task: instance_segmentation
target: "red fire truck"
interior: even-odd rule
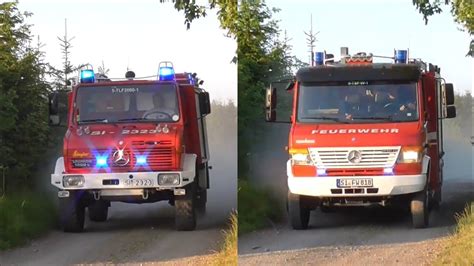
[[[323,212],[341,206],[355,206],[401,204],[410,208],[414,228],[428,227],[430,209],[440,205],[443,179],[443,119],[456,117],[453,86],[440,77],[440,67],[414,59],[409,59],[407,50],[395,50],[390,63],[373,63],[374,55],[365,53],[349,55],[348,48],[342,47],[340,61],[335,61],[334,56],[320,52],[316,53],[316,66],[300,68],[295,75],[278,95],[279,99],[290,95],[292,100],[291,125],[288,149],[290,158],[287,163],[289,218],[293,229],[307,229],[310,217],[310,211],[320,207]],[[283,107],[277,101],[277,86],[271,85],[266,91],[266,121],[277,122],[277,114]]]
[[[111,200],[132,203],[145,203],[166,200],[175,207],[175,225],[177,230],[194,230],[196,226],[196,211],[205,211],[209,181],[209,154],[206,127],[206,115],[210,113],[209,93],[198,87],[202,83],[192,73],[175,73],[171,63],[165,62],[159,64],[159,73],[154,80],[136,80],[134,72],[128,72],[125,80],[113,81],[99,77],[92,69],[85,69],[80,72],[80,82],[68,94],[67,131],[64,138],[63,156],[57,160],[54,172],[51,176],[51,184],[59,189],[58,193],[60,213],[60,221],[64,231],[75,232],[84,231],[85,209],[87,207],[90,220],[99,222],[106,221]],[[50,103],[50,120],[59,124],[57,95],[52,95]]]

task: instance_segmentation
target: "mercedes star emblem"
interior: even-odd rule
[[[347,158],[350,163],[357,164],[361,162],[362,158],[361,152],[356,150],[353,150],[349,152]]]
[[[114,164],[119,166],[123,166],[127,165],[130,161],[130,154],[122,149],[117,149],[113,154],[113,160]]]

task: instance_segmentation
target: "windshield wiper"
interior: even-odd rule
[[[350,123],[347,121],[341,120],[340,118],[334,117],[300,117],[303,119],[316,119],[325,120],[329,120],[342,123]]]
[[[393,121],[393,116],[391,115],[387,116],[381,117],[353,117],[353,119],[366,120],[378,120]]]
[[[118,122],[133,121],[153,121],[153,120],[142,118],[123,118],[125,119],[120,119],[116,121]]]
[[[79,124],[86,123],[108,123],[108,120],[106,119],[87,119],[89,120],[84,120],[78,121]]]
[[[121,122],[136,121],[147,121],[154,122],[158,120],[153,119],[149,119],[141,117],[135,117],[133,118],[125,118],[117,120],[117,122]]]

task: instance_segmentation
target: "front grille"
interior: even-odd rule
[[[134,148],[134,155],[140,154],[143,155],[147,155],[147,162],[149,167],[153,169],[160,169],[169,168],[173,166],[173,147],[154,147],[152,148]],[[136,161],[136,157],[134,157],[134,161]]]
[[[100,149],[93,152],[102,156],[107,156],[107,167],[111,170],[116,172],[139,171],[162,170],[167,170],[174,167],[175,163],[175,150],[173,146],[163,147],[165,145],[146,145],[145,143],[142,145],[137,145],[129,149],[124,150],[131,155],[130,160],[125,166],[121,166],[114,163],[113,155],[116,150]],[[80,165],[75,159],[69,160],[70,167],[74,169],[84,168],[92,168],[96,166],[96,158],[90,157],[92,158],[81,158]],[[142,155],[146,156],[146,166],[139,166],[136,164],[138,155]],[[87,161],[88,163],[83,163],[82,161]]]
[[[392,167],[396,162],[400,149],[399,145],[395,147],[352,147],[330,148],[309,148],[310,157],[317,168],[326,168],[324,169],[333,168],[379,168]],[[359,163],[353,163],[349,161],[348,156],[351,151],[359,151],[361,156]]]

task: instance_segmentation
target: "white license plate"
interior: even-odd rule
[[[337,179],[337,187],[340,188],[344,188],[363,187],[373,187],[373,179],[371,178],[345,178],[343,179]]]
[[[154,185],[153,179],[128,179],[124,181],[125,186],[132,187],[150,187]]]

